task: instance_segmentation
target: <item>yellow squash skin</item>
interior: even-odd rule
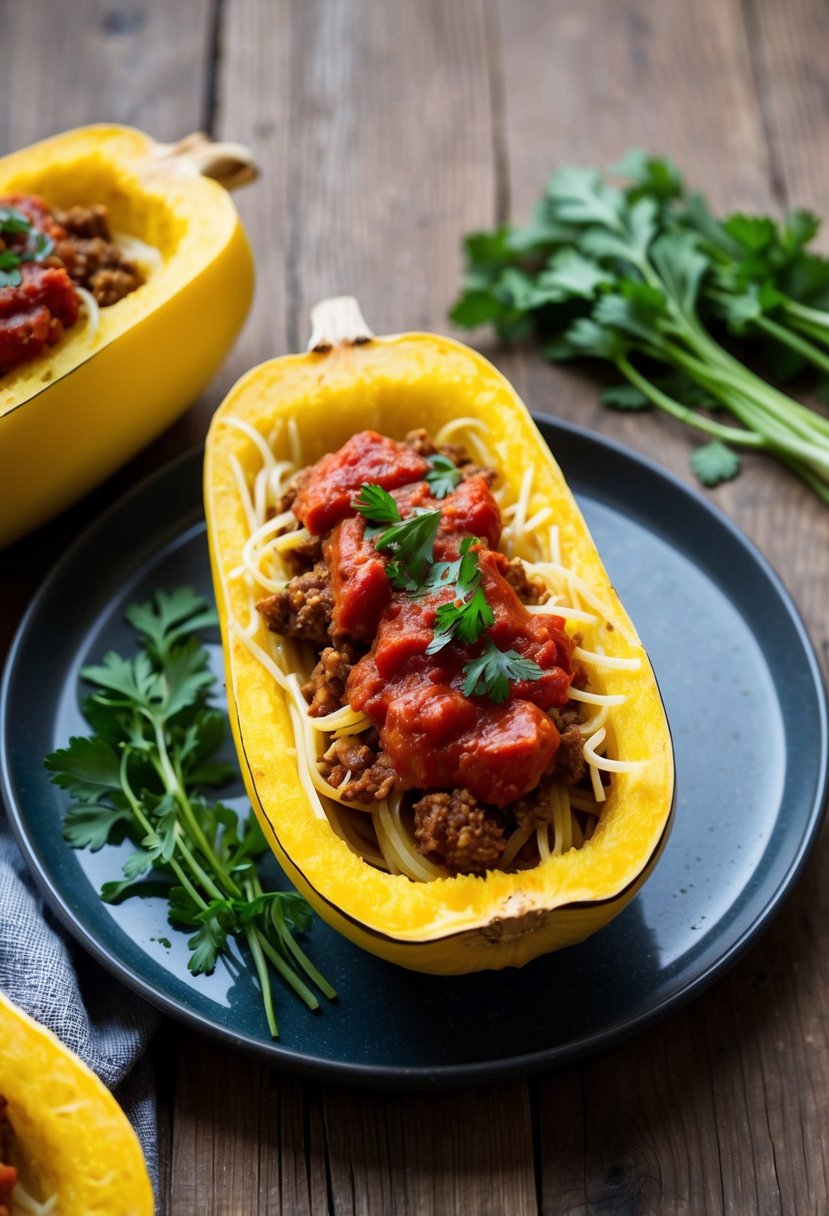
[[[38,1024],[0,994],[0,1091],[9,1103],[8,1115],[13,1129],[12,1161],[27,1192],[41,1202],[56,1195],[55,1215],[82,1213],[86,1216],[151,1216],[154,1210],[153,1192],[139,1142],[123,1111],[101,1081],[47,1029]]]
[[[85,338],[83,317],[44,355],[0,377],[0,483],[4,491],[0,514],[0,546],[8,543],[46,520],[98,483],[172,422],[194,400],[219,367],[243,323],[253,294],[253,263],[247,240],[228,192],[215,181],[199,175],[187,159],[158,157],[159,146],[143,132],[122,127],[96,126],[67,132],[0,159],[0,195],[35,192],[57,207],[98,202],[108,205],[113,232],[134,236],[159,250],[163,263],[148,274],[146,283],[112,307],[101,309],[99,330],[91,342]]]
[[[463,345],[438,335],[413,333],[351,345],[334,345],[328,352],[278,358],[253,369],[236,384],[214,417],[206,448],[205,497],[214,585],[222,627],[232,728],[248,792],[271,845],[289,877],[325,920],[358,945],[408,968],[446,974],[523,964],[540,954],[578,942],[607,923],[631,899],[651,869],[667,837],[673,806],[674,766],[670,736],[658,688],[643,647],[608,578],[582,516],[558,466],[510,384],[485,358]],[[485,877],[465,875],[421,884],[376,870],[358,858],[328,826],[311,814],[298,778],[290,722],[282,694],[263,667],[228,629],[228,620],[248,621],[248,595],[243,579],[232,577],[248,533],[230,458],[233,454],[251,477],[262,463],[250,438],[225,420],[237,417],[267,436],[280,418],[296,420],[306,464],[339,447],[354,432],[369,427],[399,439],[415,425],[435,433],[447,420],[468,415],[484,421],[503,476],[517,489],[529,461],[536,467],[529,513],[549,504],[559,525],[564,561],[592,587],[607,623],[605,654],[642,660],[638,670],[604,672],[607,692],[627,692],[627,702],[613,710],[617,758],[646,761],[637,771],[616,774],[599,823],[587,844],[521,873],[489,872]]]

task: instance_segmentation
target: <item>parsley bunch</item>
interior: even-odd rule
[[[732,216],[719,222],[699,195],[689,194],[675,165],[633,150],[613,171],[628,184],[615,186],[594,169],[563,168],[552,177],[528,227],[473,234],[466,241],[468,270],[464,288],[450,315],[456,323],[469,328],[489,321],[504,340],[536,335],[550,360],[590,357],[611,363],[624,379],[601,394],[605,405],[630,411],[655,406],[708,435],[711,441],[694,453],[691,464],[702,483],[712,485],[739,472],[739,448],[768,451],[789,465],[825,502],[829,502],[829,420],[758,376],[730,348],[752,338],[743,350],[753,356],[759,338],[771,373],[781,381],[807,364],[829,373],[829,260],[808,251],[819,224],[808,212],[794,212],[779,225],[767,217]],[[720,408],[729,411],[738,425],[727,424],[715,415]],[[726,330],[731,335],[728,348],[719,340]]]
[[[13,208],[3,207],[0,211],[0,238],[25,236],[26,240],[22,243],[11,244],[0,250],[0,288],[19,286],[22,280],[20,266],[27,261],[40,262],[52,252],[55,243],[45,234],[34,230],[31,222],[27,216]]]
[[[96,849],[129,837],[138,847],[122,867],[124,879],[105,883],[100,894],[108,903],[144,891],[150,874],[165,881],[171,925],[191,930],[189,970],[195,974],[212,972],[232,936],[246,942],[257,973],[270,1033],[277,1038],[270,968],[274,970],[312,1010],[320,1007],[307,979],[330,999],[337,995],[296,943],[292,933],[309,928],[312,910],[297,892],[264,891],[256,861],[269,849],[254,814],[241,821],[232,807],[205,799],[203,788],[221,785],[235,775],[233,768],[214,758],[227,732],[226,715],[210,704],[209,693],[215,681],[208,665],[208,654],[195,632],[216,625],[215,612],[190,588],[157,592],[152,601],[131,606],[125,615],[142,640],[142,651],[130,658],[109,652],[100,664],[83,668],[82,675],[95,689],[82,704],[92,735],[70,739],[69,745],[50,754],[44,762],[54,781],[73,798],[64,822],[64,836],[73,847]]]

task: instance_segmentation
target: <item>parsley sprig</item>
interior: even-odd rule
[[[109,903],[146,890],[149,876],[162,879],[168,898],[170,923],[191,930],[189,969],[193,974],[211,973],[233,937],[245,942],[254,961],[270,1033],[278,1037],[271,978],[272,968],[312,1010],[320,1007],[311,983],[330,999],[336,994],[292,937],[310,926],[311,910],[299,893],[264,890],[257,862],[269,849],[254,814],[242,820],[230,806],[205,799],[204,788],[224,784],[236,771],[215,757],[227,731],[226,715],[209,703],[215,679],[209,668],[209,654],[194,632],[216,625],[215,612],[190,588],[157,592],[151,601],[131,606],[125,615],[143,643],[139,654],[127,658],[110,651],[100,663],[83,668],[82,676],[95,690],[84,700],[83,711],[93,734],[74,738],[44,760],[54,783],[69,792],[72,801],[64,821],[64,836],[73,847],[96,850],[129,837],[137,846],[122,868],[124,878],[104,884],[100,896]]]
[[[444,498],[456,488],[462,478],[462,473],[452,460],[444,455],[437,453],[427,458],[431,467],[429,472],[425,475],[425,480],[430,487],[432,494],[439,499]]]
[[[427,569],[432,565],[434,557],[434,543],[441,517],[440,509],[415,509],[414,514],[406,520],[401,519],[397,504],[388,491],[375,484],[364,484],[352,504],[371,526],[366,531],[367,536],[373,536],[376,549],[388,551],[392,558],[386,565],[387,576],[396,589],[417,592],[423,582]]]
[[[20,266],[27,261],[40,262],[50,254],[54,247],[53,241],[44,233],[34,230],[31,222],[27,216],[13,208],[0,208],[0,237],[9,236],[13,237],[26,236],[25,242],[12,244],[0,251],[0,288],[18,286],[22,280]]]
[[[714,217],[702,197],[687,191],[679,171],[669,160],[633,151],[612,172],[626,184],[614,185],[594,169],[563,168],[552,177],[527,229],[505,226],[466,238],[468,270],[463,292],[450,313],[455,323],[469,327],[490,322],[505,340],[537,335],[549,359],[592,358],[611,363],[626,382],[603,393],[604,404],[629,410],[655,406],[708,435],[710,442],[694,454],[693,468],[707,485],[735,476],[739,468],[738,449],[769,451],[781,459],[829,504],[829,421],[757,375],[730,350],[746,337],[755,341],[742,352],[753,359],[759,337],[765,367],[778,382],[809,365],[829,375],[829,259],[810,250],[820,223],[809,212],[795,211],[780,224],[766,216]],[[720,407],[736,420],[733,426],[715,415]],[[728,350],[718,339],[724,328],[731,334]]]
[[[501,651],[490,639],[484,648],[480,656],[466,663],[463,668],[465,677],[463,691],[466,696],[485,695],[496,704],[504,703],[510,696],[510,683],[526,680],[534,681],[540,679],[544,673],[538,664],[513,650]]]
[[[464,643],[475,643],[486,629],[494,624],[494,614],[480,583],[478,552],[472,547],[481,543],[475,536],[463,538],[459,548],[459,558],[452,562],[435,563],[426,580],[427,589],[438,589],[453,586],[453,599],[437,607],[434,635],[425,652],[430,655],[437,653],[452,640]]]

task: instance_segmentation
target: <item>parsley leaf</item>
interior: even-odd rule
[[[396,502],[390,493],[378,485],[366,483],[362,485],[358,496],[350,503],[369,523],[377,525],[397,523],[401,521],[399,509]]]
[[[195,975],[213,973],[219,956],[226,950],[228,931],[222,922],[223,915],[227,910],[227,901],[214,900],[199,914],[200,926],[196,934],[188,940],[188,946],[191,951],[191,956],[188,962],[188,970]]]
[[[400,589],[416,589],[421,585],[426,571],[433,561],[433,548],[441,516],[440,509],[428,510],[418,509],[412,517],[392,525],[375,538],[375,547],[380,551],[388,549],[394,559],[388,563],[387,573],[394,586]]]
[[[28,233],[32,226],[27,216],[13,208],[5,207],[0,207],[0,233],[12,235]]]
[[[470,595],[479,582],[478,553],[472,551],[472,546],[481,544],[480,538],[469,536],[461,540],[459,548],[459,557],[455,561],[434,563],[425,579],[424,588],[430,590],[438,590],[454,584],[455,598],[463,599]]]
[[[695,450],[691,458],[691,467],[699,480],[704,486],[712,487],[735,477],[740,469],[740,457],[722,442],[715,440]]]
[[[649,408],[651,403],[647,396],[639,389],[630,384],[619,384],[605,387],[600,394],[601,403],[607,407],[627,412],[640,411]]]
[[[461,480],[462,474],[453,461],[444,455],[438,453],[427,458],[432,470],[426,474],[425,479],[435,498],[442,499],[453,491]]]
[[[497,704],[505,702],[510,694],[510,683],[527,680],[533,681],[543,677],[543,669],[536,663],[513,650],[501,651],[492,641],[488,641],[480,656],[464,664],[465,679],[462,690],[466,696],[484,695]]]
[[[437,653],[452,640],[464,643],[476,642],[484,630],[494,624],[494,614],[483,590],[480,586],[475,589],[470,598],[464,601],[455,600],[441,605],[437,608],[434,635],[425,652],[430,655]]]
[[[16,243],[0,251],[0,288],[20,286],[22,276],[19,268],[25,262],[39,262],[52,253],[54,246],[52,239],[44,233],[33,229],[31,221],[23,214],[12,208],[0,208],[0,235],[13,236],[26,235],[25,243]]]
[[[558,291],[560,300],[572,295],[592,300],[600,287],[613,285],[614,276],[606,271],[594,260],[585,256],[574,249],[567,248],[558,252],[550,261],[547,268],[539,275],[539,282],[549,289]]]
[[[170,592],[159,590],[149,601],[129,606],[125,612],[126,619],[141,636],[148,651],[160,663],[164,665],[173,649],[182,638],[199,630],[216,627],[218,620],[214,609],[190,587],[184,586]]]
[[[88,848],[93,852],[101,849],[110,839],[114,829],[119,825],[123,826],[131,822],[131,813],[128,807],[118,807],[96,803],[75,803],[69,810],[64,820],[63,829],[64,839],[75,848]]]

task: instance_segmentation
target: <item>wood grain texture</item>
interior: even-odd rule
[[[0,152],[75,124],[105,119],[134,123],[165,139],[212,121],[215,134],[251,143],[264,170],[261,183],[238,196],[260,269],[253,314],[228,364],[190,415],[65,519],[0,557],[0,650],[34,588],[68,540],[129,482],[203,435],[212,409],[234,377],[257,361],[304,345],[309,306],[325,294],[355,292],[376,329],[441,328],[459,280],[461,235],[512,213],[523,220],[549,172],[559,163],[612,163],[630,143],[669,152],[719,208],[807,205],[829,215],[825,63],[829,18],[821,0],[663,0],[469,0],[465,3],[346,0],[78,0],[70,6],[50,0],[0,1]],[[829,1210],[829,888],[825,835],[795,894],[769,931],[715,987],[647,1033],[586,1063],[525,1083],[445,1094],[361,1093],[297,1082],[171,1024],[161,1041],[162,1211],[177,1216],[278,1214],[570,1214],[574,1216],[821,1216]],[[829,513],[786,472],[760,457],[747,460],[741,478],[710,495],[759,543],[792,591],[818,644],[827,645],[826,600],[829,583]],[[500,350],[481,333],[476,341],[511,376],[529,404],[601,431],[645,452],[689,482],[690,434],[660,415],[630,419],[601,410],[592,373],[547,367],[533,352]],[[36,106],[23,100],[24,79],[38,91]]]
[[[0,155],[60,131],[92,122],[117,122],[137,126],[161,140],[175,139],[203,125],[210,88],[210,43],[214,0],[176,0],[175,4],[155,3],[151,0],[75,0],[70,4],[42,2],[24,4],[3,0],[0,4],[0,70],[4,100],[0,110]]]
[[[334,1216],[367,1216],[385,1212],[411,1216],[428,1216],[432,1213],[527,1216],[537,1211],[533,1166],[531,1116],[526,1084],[518,1083],[490,1089],[426,1095],[383,1094],[375,1096],[328,1089],[324,1099],[326,1141]]]
[[[824,177],[822,195],[816,167],[826,162],[817,141],[826,129],[814,115],[805,130],[814,132],[811,147],[800,121],[821,80],[826,10],[815,0],[802,0],[795,19],[770,0],[651,4],[644,0],[583,0],[510,4],[499,7],[512,216],[523,222],[551,172],[562,164],[612,165],[630,145],[669,154],[680,166],[688,182],[708,195],[715,209],[776,210],[781,180],[797,180],[797,202],[807,201],[823,214],[829,209],[829,181]],[[771,458],[748,454],[741,477],[708,493],[760,546],[792,590],[819,647],[826,641],[825,599],[829,574],[829,516],[809,490]],[[620,415],[599,405],[596,376],[578,368],[546,366],[539,358],[493,349],[489,352],[521,389],[529,405],[596,430],[645,453],[696,487],[687,460],[705,438],[664,415]]]
[[[177,1092],[173,1123],[173,1154],[168,1208],[172,1214],[203,1213],[230,1216],[252,1213],[264,1216],[286,1213],[307,1216],[328,1210],[323,1122],[319,1098],[315,1088],[282,1078],[253,1060],[243,1058],[204,1040],[180,1037]]]

